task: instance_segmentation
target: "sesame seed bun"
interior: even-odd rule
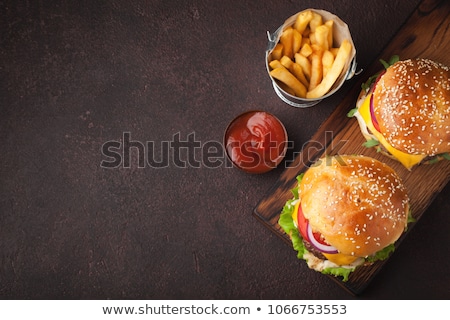
[[[380,127],[380,131],[388,142],[395,148],[409,154],[420,154],[432,156],[450,151],[450,71],[448,67],[427,59],[410,59],[399,61],[389,67],[376,84],[373,95],[373,105],[375,116]]]
[[[361,257],[367,257],[395,242],[405,230],[407,223],[409,207],[409,201],[407,192],[401,180],[391,167],[371,157],[361,156],[340,155],[321,159],[318,164],[311,167],[306,171],[299,186],[299,195],[304,216],[308,219],[313,232],[320,232],[327,242],[336,248],[340,253]]]

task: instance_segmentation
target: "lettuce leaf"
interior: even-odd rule
[[[377,252],[373,255],[366,258],[366,261],[373,262],[380,260],[384,260],[388,258],[393,251],[394,253],[395,248],[394,244],[391,244],[389,245],[383,249]]]
[[[293,246],[293,248],[297,251],[297,255],[298,259],[304,259],[303,256],[307,251],[304,245],[302,238],[299,233],[293,221],[292,216],[295,206],[295,200],[298,200],[298,192],[297,194],[297,198],[292,199],[287,201],[283,209],[278,222],[280,226],[284,231],[284,232],[290,236]]]
[[[367,81],[361,85],[361,88],[367,91],[368,90],[369,90],[372,85],[381,73],[382,72],[379,72],[369,77]],[[383,66],[386,70],[387,69],[392,65],[401,59],[399,57],[398,55],[393,55],[389,60],[387,63],[385,60],[381,59],[379,61]]]
[[[358,107],[356,107],[352,109],[347,113],[347,117],[351,118],[352,117],[353,117],[358,110]]]
[[[320,273],[336,276],[341,276],[343,277],[342,281],[344,282],[348,281],[349,276],[351,272],[352,272],[357,268],[347,268],[339,267],[335,267],[333,268],[326,268]]]
[[[383,65],[385,69],[387,69],[394,64],[400,60],[399,56],[397,55],[393,55],[388,62],[382,59],[379,60],[382,65]]]

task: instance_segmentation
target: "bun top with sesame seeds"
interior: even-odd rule
[[[405,230],[407,224],[409,208],[409,199],[405,188],[401,180],[394,170],[387,165],[371,157],[350,155],[337,156],[321,158],[317,164],[309,168],[305,173],[299,187],[299,196],[303,213],[314,232],[319,232],[329,244],[333,246],[341,253],[361,257],[367,257],[395,242]]]
[[[450,69],[442,64],[426,59],[409,59],[397,62],[388,68],[376,84],[373,95],[373,108],[375,117],[379,125],[380,131],[388,142],[395,148],[409,154],[420,154],[432,156],[450,151]]]

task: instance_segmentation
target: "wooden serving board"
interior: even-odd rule
[[[356,118],[347,118],[347,113],[355,107],[356,100],[361,89],[361,83],[365,81],[371,76],[382,69],[379,59],[387,60],[393,55],[397,54],[402,59],[419,57],[432,59],[450,66],[450,1],[440,1],[424,0],[419,5],[406,23],[370,67],[358,76],[359,82],[351,89],[349,93],[303,148],[290,167],[286,168],[276,183],[254,208],[253,215],[287,243],[292,246],[291,241],[278,224],[279,215],[286,201],[292,197],[291,189],[296,186],[296,176],[307,169],[312,163],[325,154],[362,154],[376,158],[388,164],[399,174],[408,190],[412,214],[416,222],[409,225],[408,230],[397,242],[397,247],[407,234],[418,221],[435,197],[445,186],[450,178],[450,161],[445,160],[433,165],[419,165],[408,171],[399,163],[373,150],[361,146],[365,140],[361,133]],[[347,282],[342,282],[340,278],[328,276],[352,294],[360,294],[388,260],[378,262],[371,266],[359,268],[351,274]]]

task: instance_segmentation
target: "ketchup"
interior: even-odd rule
[[[287,133],[282,123],[274,116],[266,112],[258,111],[251,111],[241,115],[232,121],[225,134],[225,142],[227,154],[232,162],[239,168],[251,173],[262,173],[270,171],[278,165],[282,160],[285,154],[287,146]]]

